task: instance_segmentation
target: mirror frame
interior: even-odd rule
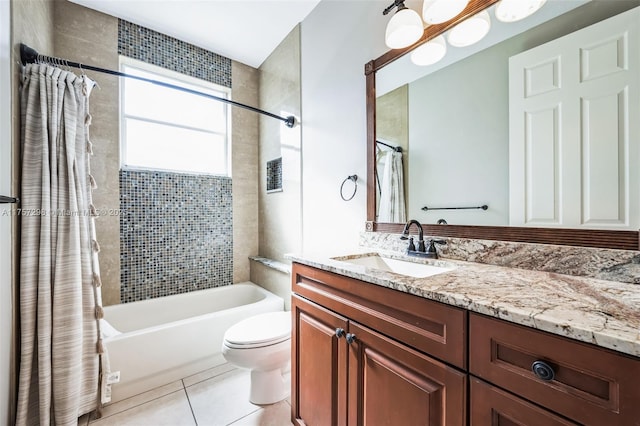
[[[534,243],[628,250],[640,250],[640,231],[593,230],[581,229],[496,226],[446,225],[435,225],[427,224],[422,226],[426,234],[432,236]],[[498,0],[471,0],[462,13],[451,20],[441,24],[427,26],[421,38],[415,44],[403,49],[394,49],[365,64],[366,88],[367,155],[367,215],[366,230],[373,232],[401,233],[405,224],[376,222],[376,199],[375,176],[376,134],[376,72],[418,46],[445,32],[460,22],[500,1]]]

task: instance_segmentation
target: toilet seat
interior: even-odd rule
[[[224,337],[224,345],[230,348],[241,349],[247,349],[256,348],[274,345],[289,340],[291,336],[291,313],[285,311],[262,314],[248,318],[234,325],[227,330]]]

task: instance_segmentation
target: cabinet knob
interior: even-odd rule
[[[532,363],[531,369],[536,376],[538,378],[544,381],[552,381],[555,377],[555,373],[553,369],[550,365],[543,361],[538,360]]]
[[[355,342],[356,338],[355,334],[347,333],[346,336],[346,340],[348,344],[353,344],[351,343]]]
[[[342,328],[336,328],[335,333],[336,337],[339,338],[343,337],[345,334],[345,330]]]

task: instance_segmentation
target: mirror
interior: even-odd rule
[[[392,51],[369,63],[366,68],[367,84],[369,147],[368,158],[370,178],[376,184],[369,188],[368,219],[372,230],[392,229],[382,222],[400,222],[404,220],[381,220],[378,215],[380,206],[387,201],[381,198],[380,180],[383,174],[377,153],[390,151],[388,147],[376,144],[374,140],[402,148],[406,218],[415,218],[424,224],[434,224],[441,218],[451,225],[482,226],[484,232],[510,233],[502,228],[510,225],[509,212],[509,57],[640,5],[639,1],[572,0],[568,1],[550,1],[536,14],[518,23],[500,25],[493,18],[491,34],[476,46],[460,49],[449,47],[444,60],[434,65],[421,68],[412,64],[406,53],[438,31],[445,31],[456,23],[444,24],[429,34],[429,26],[420,42],[404,51]],[[488,209],[432,210],[441,207],[480,207],[488,204]],[[495,1],[472,1],[478,8],[491,7]],[[433,235],[455,232],[454,226],[447,230],[433,231]],[[634,249],[637,249],[637,232],[631,232],[635,237]]]

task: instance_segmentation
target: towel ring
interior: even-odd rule
[[[349,201],[354,198],[355,195],[357,191],[357,175],[350,175],[343,181],[340,188],[340,192],[341,198],[345,201]],[[354,188],[353,192],[350,197],[346,198],[343,191],[344,190],[344,186],[347,181],[352,181],[354,184]]]

